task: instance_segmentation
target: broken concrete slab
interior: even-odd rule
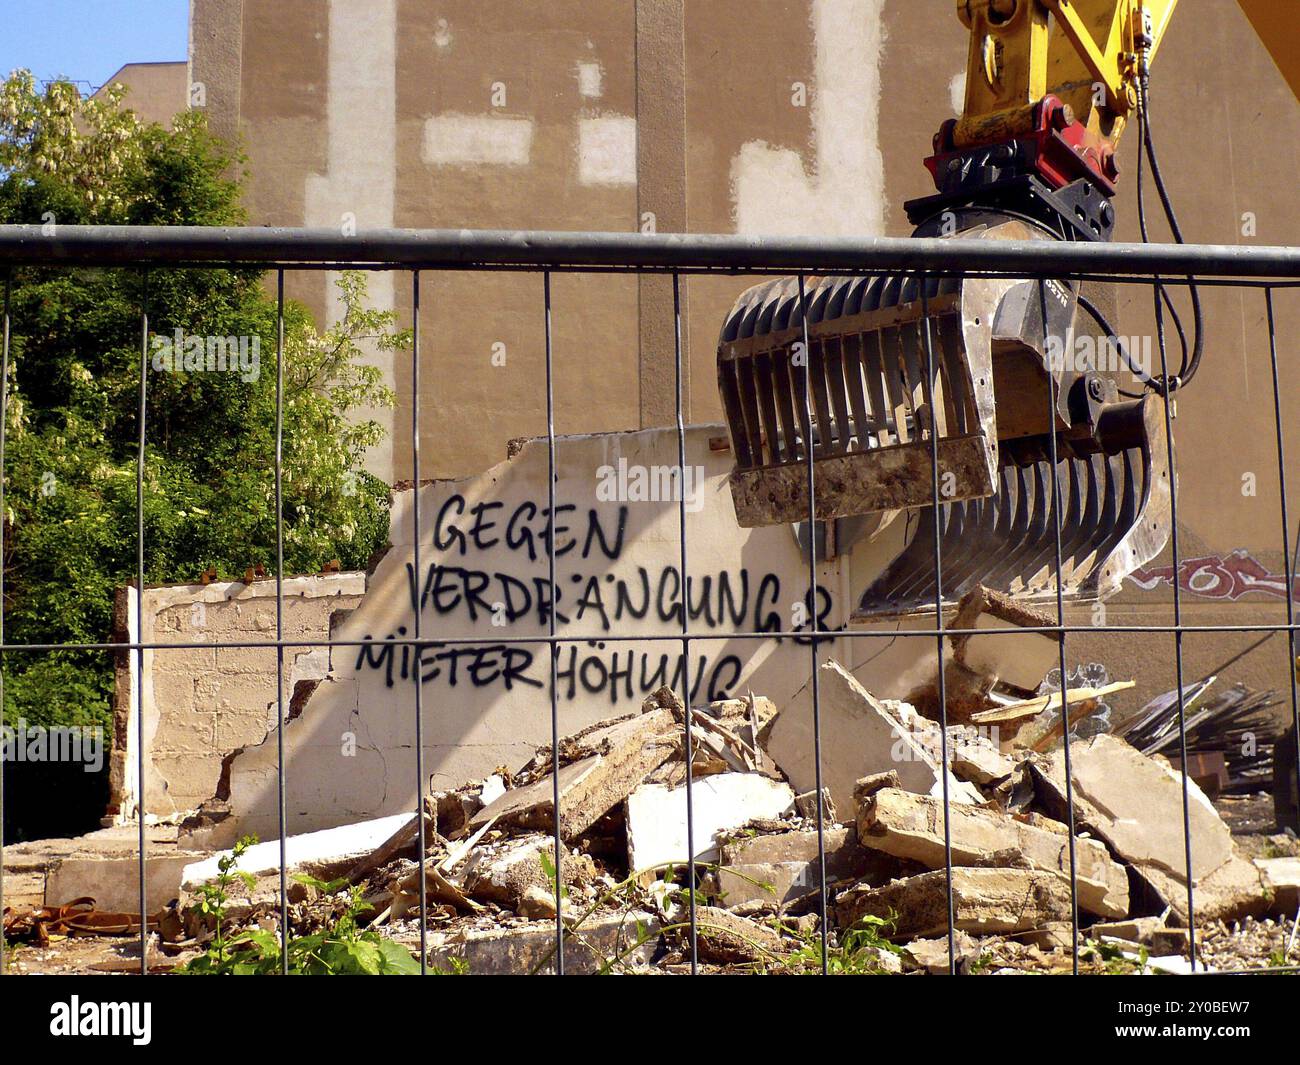
[[[721,908],[710,906],[696,906],[696,941],[698,957],[703,961],[721,964],[748,963],[770,963],[778,961],[786,950],[782,937],[771,927]]]
[[[977,784],[993,784],[1010,776],[1015,768],[1015,762],[1001,752],[997,727],[967,725],[953,725],[948,728],[947,758],[951,771],[960,779]],[[922,716],[910,703],[881,699],[882,704],[929,754],[937,766],[944,758],[943,731],[939,723]]]
[[[1071,914],[1069,885],[1057,874],[1027,869],[952,868],[953,909],[955,928],[978,933],[1001,933],[1028,930],[1050,921],[1068,920]],[[884,933],[891,938],[909,938],[946,932],[948,923],[946,871],[938,870],[891,882],[881,887],[856,886],[840,894],[835,907],[841,929],[850,927],[865,917],[875,917],[890,922]]]
[[[1268,908],[1266,888],[1260,872],[1250,861],[1234,853],[1220,866],[1194,882],[1193,894],[1195,917],[1198,923],[1208,920],[1236,920],[1246,916],[1261,916]],[[1160,899],[1168,902],[1177,921],[1187,922],[1186,873],[1171,875],[1160,867],[1148,865],[1134,868]],[[1194,839],[1193,848],[1194,857],[1196,844]]]
[[[611,722],[581,736],[582,749],[592,752],[560,768],[558,779],[560,792],[560,833],[565,840],[573,840],[624,799],[654,770],[673,758],[681,746],[681,733],[671,709],[662,707]],[[553,826],[555,780],[548,774],[520,788],[508,791],[476,813],[467,824],[470,832],[493,820],[499,825],[542,830]]]
[[[1300,909],[1300,857],[1279,857],[1268,859],[1255,859],[1254,864],[1262,876],[1272,898],[1271,912],[1293,917]]]
[[[1026,865],[1033,869],[1071,876],[1068,826],[1037,815],[1014,817],[993,809],[953,804],[949,810],[949,829],[953,865],[966,866]],[[946,865],[943,801],[887,787],[869,796],[858,810],[858,840],[863,845],[937,869]],[[1129,886],[1125,869],[1111,859],[1104,845],[1094,839],[1075,837],[1075,870],[1080,908],[1102,917],[1123,917],[1129,913]]]
[[[728,838],[720,847],[716,884],[727,908],[731,909],[762,901],[780,907],[820,889],[820,871],[818,855],[818,835],[815,828],[747,837]],[[858,846],[853,826],[830,825],[823,828],[827,881],[833,893],[835,881],[856,881],[865,879],[872,883],[882,883],[899,874],[899,862]]]
[[[942,795],[943,778],[935,759],[884,706],[838,663],[831,661],[819,667],[819,689],[823,786],[828,787],[838,808],[852,808],[854,785],[862,777],[892,769],[898,773],[902,787],[920,794]],[[766,750],[799,792],[816,788],[812,714],[788,708],[776,717],[767,744]],[[949,791],[954,802],[983,802],[983,798],[973,786],[959,780],[949,772]]]
[[[140,865],[137,857],[75,858],[61,859],[46,875],[44,890],[44,906],[59,907],[77,898],[91,897],[100,911],[140,913],[139,881]],[[173,854],[149,857],[146,851],[145,874],[145,912],[151,914],[180,896],[183,871],[204,856],[197,854]]]
[[[1109,937],[1139,944],[1149,944],[1155,932],[1165,927],[1163,919],[1159,917],[1139,917],[1124,921],[1096,922],[1086,930],[1086,935],[1092,938]]]
[[[724,773],[703,778],[691,784],[692,826],[696,861],[710,861],[716,858],[718,837],[724,830],[738,828],[755,818],[777,818],[792,807],[795,792],[788,785],[757,773]],[[688,862],[687,809],[687,788],[648,784],[635,789],[627,798],[626,817],[630,869],[644,871],[675,863]]]
[[[549,860],[554,870],[554,838],[540,834],[532,834],[491,845],[481,845],[472,852],[457,876],[468,895],[481,901],[492,901],[517,909],[531,888],[553,895],[554,887],[545,870],[544,860]],[[567,889],[595,879],[596,869],[590,857],[583,854],[562,854],[559,866],[561,878]]]
[[[131,903],[119,909],[138,912],[138,865],[139,845],[138,828],[134,825],[116,825],[77,837],[35,840],[6,844],[4,848],[3,881],[5,906],[39,908],[48,904],[60,905],[92,892],[76,889],[71,875],[74,867],[69,865],[68,877],[50,887],[48,882],[61,863],[87,861],[114,862],[114,867],[98,869],[96,882],[103,893],[105,881],[122,876],[129,885]],[[173,824],[146,824],[146,869],[165,859],[182,856],[184,864],[201,859],[207,852],[179,848],[177,841],[177,827]],[[155,886],[147,888],[147,899],[154,898]],[[171,872],[162,876],[164,885],[170,881]],[[159,894],[166,894],[165,886],[157,889]],[[65,897],[59,897],[65,891],[72,891]],[[165,902],[177,892],[173,889]],[[158,868],[168,869],[165,862]]]
[[[537,921],[514,926],[473,929],[452,935],[429,933],[429,969],[449,972],[457,962],[466,966],[469,975],[522,975],[553,971],[556,934],[554,923]],[[660,920],[649,912],[635,911],[590,917],[564,942],[564,967],[566,974],[591,975],[608,969],[617,973],[648,963],[659,948]],[[412,941],[400,940],[418,951],[418,937]]]
[[[980,630],[971,634],[959,633],[946,637],[944,659],[944,708],[941,713],[938,681],[939,667],[937,654],[928,655],[924,667],[907,671],[910,684],[900,695],[927,717],[936,721],[946,717],[948,724],[962,724],[990,704],[995,687],[1025,695],[1033,691],[1056,662],[1059,644],[1051,634],[1028,630],[1054,625],[1056,619],[1007,595],[977,586],[967,593],[945,625],[952,630]]]
[[[290,837],[284,841],[284,861],[289,872],[306,872],[315,875],[346,872],[353,864],[385,843],[415,815],[405,813]],[[247,848],[235,869],[258,876],[278,871],[281,861],[280,840],[269,840]],[[219,873],[218,863],[228,852],[223,852],[187,865],[182,870],[182,888],[187,891],[215,879]]]
[[[1183,777],[1162,760],[1148,757],[1118,738],[1104,734],[1071,745],[1076,823],[1106,841],[1183,923],[1187,920],[1187,860],[1183,830]],[[1237,855],[1229,830],[1199,787],[1189,778],[1187,785],[1191,848],[1191,868],[1198,919],[1230,919],[1260,910],[1263,894],[1258,870]],[[1033,757],[1028,763],[1040,800],[1051,815],[1059,817],[1067,810],[1063,750]]]
[[[981,676],[993,677],[1015,688],[1033,690],[1057,663],[1059,652],[1058,642],[1051,633],[1024,630],[1051,626],[1056,622],[1052,616],[1017,602],[1013,597],[981,586],[971,590],[962,600],[949,627],[960,629],[977,629],[982,631],[950,637],[954,659],[971,672]]]
[[[952,770],[959,778],[980,785],[994,784],[1010,776],[1015,771],[1015,762],[1003,755],[994,741],[978,729],[970,726],[955,726],[949,730],[949,754]]]

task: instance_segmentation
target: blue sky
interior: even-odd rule
[[[19,66],[30,69],[42,81],[62,74],[96,88],[104,83],[125,63],[185,60],[188,35],[188,0],[0,0],[0,78]]]

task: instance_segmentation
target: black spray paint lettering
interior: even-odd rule
[[[552,536],[555,542],[555,558],[563,557],[580,546],[571,526],[563,524],[564,515],[577,512],[575,504],[563,504],[555,507],[555,520],[551,521],[549,509],[528,501],[519,504],[503,522],[505,504],[499,501],[481,502],[468,507],[463,496],[456,494],[448,498],[439,510],[433,533],[433,544],[439,550],[465,555],[471,550],[486,551],[503,545],[510,550],[526,553],[530,561],[547,557]],[[628,506],[620,506],[611,531],[602,526],[599,509],[593,507],[587,511],[580,551],[582,559],[590,559],[594,550],[614,562],[622,555],[628,516]]]
[[[581,652],[577,646],[569,644],[555,648],[558,698],[570,701],[581,691],[590,696],[607,695],[611,705],[617,705],[621,699],[639,702],[648,694],[666,685],[683,692],[689,679],[691,701],[697,701],[703,692],[707,692],[704,701],[723,699],[740,678],[743,663],[735,654],[727,654],[713,661],[708,654],[695,655],[693,676],[688,678],[685,654],[627,649],[610,650],[604,641],[586,644],[595,652]]]
[[[554,523],[548,509],[528,500],[508,511],[503,501],[483,501],[470,506],[462,495],[452,495],[440,508],[433,532],[433,546],[454,558],[504,548],[535,561],[546,558],[553,538],[557,559],[575,551],[603,570],[601,563],[619,561],[625,545],[629,507],[620,506],[614,519],[601,522],[601,509],[589,508],[575,533],[570,517],[579,510],[574,504],[556,506]],[[639,698],[667,683],[681,691],[689,681],[692,700],[704,692],[709,700],[725,697],[742,675],[742,660],[730,654],[711,660],[708,655],[696,655],[690,677],[684,655],[601,642],[580,653],[577,645],[565,643],[555,648],[558,696],[571,701],[579,693],[608,696],[612,704]],[[439,618],[464,612],[471,624],[483,619],[510,624],[532,618],[541,629],[548,629],[552,610],[550,576],[525,579],[505,572],[435,561],[428,565],[421,583],[412,563],[405,564],[411,611]],[[622,635],[630,625],[645,621],[675,628],[682,626],[682,582],[679,568],[669,565],[654,571],[641,565],[625,576],[607,572],[568,575],[574,597],[566,612],[564,588],[555,586],[555,626],[571,625]],[[785,627],[781,578],[772,571],[755,575],[745,569],[690,576],[686,583],[687,616],[693,628],[777,633]],[[419,645],[420,682],[459,686],[547,687],[546,681],[530,674],[542,652],[521,644],[450,645],[430,640]],[[383,672],[386,686],[416,681],[416,652],[403,625],[395,633],[360,647],[355,668]],[[803,645],[832,639],[839,627],[829,625],[834,599],[820,584],[815,592],[818,635],[812,636],[810,621],[800,624],[794,640]],[[804,618],[813,615],[813,593],[803,592]]]
[[[400,626],[396,635],[364,644],[360,648],[355,668],[359,670],[364,666],[384,673],[386,686],[392,688],[397,680],[413,682],[415,678],[416,648],[420,648],[418,658],[422,685],[440,681],[451,688],[463,683],[475,688],[500,684],[510,691],[518,684],[542,688],[543,682],[526,674],[536,657],[533,651],[520,645],[502,644],[450,645],[437,641],[399,644],[394,641],[406,635],[406,626]],[[365,640],[372,641],[368,633]]]

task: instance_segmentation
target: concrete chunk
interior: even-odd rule
[[[820,888],[817,833],[814,829],[728,840],[720,849],[717,884],[729,909],[751,902],[762,901],[777,905],[788,903]],[[826,826],[824,833],[827,882],[854,880],[866,877],[875,882],[886,880],[879,855],[866,850],[857,844],[855,829],[850,826]],[[899,863],[886,859],[896,876]]]
[[[138,913],[140,909],[139,888],[139,862],[137,857],[64,858],[47,873],[44,890],[44,905],[60,906],[87,895],[94,899],[99,910]],[[147,855],[145,864],[146,878],[145,913],[153,913],[180,895],[183,869],[201,859],[200,855]],[[12,897],[6,883],[6,906]]]
[[[718,837],[724,830],[737,828],[755,818],[777,818],[792,806],[794,794],[790,786],[756,773],[742,774],[729,773],[710,776],[693,782],[691,789],[693,816],[693,838],[696,861],[711,861],[718,856]],[[627,829],[630,869],[642,871],[670,863],[685,863],[688,859],[686,788],[649,784],[637,788],[627,799]]]
[[[1292,917],[1300,907],[1300,857],[1280,857],[1269,859],[1256,859],[1254,864],[1263,877],[1266,885],[1272,893],[1273,912]]]
[[[722,964],[753,962],[763,963],[777,961],[783,952],[782,937],[770,927],[720,908],[711,906],[698,906],[696,910],[697,947],[700,960]]]
[[[941,795],[943,786],[940,768],[927,749],[887,709],[838,663],[828,662],[820,667],[819,695],[822,744],[822,778],[839,810],[852,809],[855,781],[873,774],[895,769],[903,788],[920,794]],[[816,782],[811,710],[793,706],[782,711],[774,724],[765,749],[799,791],[815,790]],[[974,787],[949,774],[949,786],[953,802],[983,802],[983,798]]]
[[[359,859],[368,855],[392,837],[394,833],[412,818],[413,814],[404,813],[289,837],[285,841],[285,862],[290,871],[298,870],[314,874],[344,871]],[[274,872],[280,868],[280,840],[269,840],[250,847],[241,857],[236,868],[240,871],[258,875]],[[224,854],[216,854],[209,858],[185,866],[181,875],[182,887],[187,891],[216,878],[219,874],[218,863]]]
[[[1015,770],[1015,762],[1001,753],[996,737],[997,729],[961,724],[948,727],[947,754],[951,770],[958,778],[977,784],[992,784],[1007,777]],[[939,723],[923,716],[910,703],[886,700],[881,704],[929,755],[936,765],[942,764],[944,754],[943,731]]]
[[[1139,944],[1149,944],[1154,934],[1165,925],[1161,917],[1138,917],[1130,920],[1110,922],[1099,922],[1092,925],[1086,930],[1086,935],[1093,938],[1109,937]]]
[[[1026,930],[1050,922],[1070,919],[1070,896],[1068,884],[1057,874],[1026,869],[952,868],[952,879],[955,928],[976,933],[1001,933]],[[895,939],[934,935],[947,930],[947,883],[944,869],[894,881],[879,888],[859,886],[840,894],[836,909],[840,927],[846,929],[868,915],[894,921],[884,932]]]
[[[1146,756],[1115,736],[1101,735],[1072,745],[1076,822],[1106,841],[1167,906],[1171,906],[1180,921],[1187,921],[1187,868],[1183,829],[1183,779],[1165,761]],[[1264,894],[1257,869],[1237,855],[1229,830],[1200,788],[1190,778],[1187,782],[1193,880],[1197,920],[1230,919],[1262,910]],[[1066,808],[1064,752],[1037,756],[1029,762],[1040,798],[1058,817]]]
[[[1024,864],[1034,869],[1070,876],[1069,837],[1067,826],[1043,817],[1014,818],[993,809],[951,805],[949,821],[953,864],[962,866]],[[862,845],[916,861],[934,870],[945,865],[943,804],[938,800],[886,787],[867,798],[858,812],[858,837]],[[1079,905],[1088,912],[1105,917],[1124,917],[1129,911],[1128,879],[1124,868],[1111,859],[1104,845],[1096,840],[1076,837],[1075,856]]]
[[[472,853],[458,877],[464,885],[466,893],[481,901],[491,901],[518,908],[531,888],[539,889],[549,894],[554,893],[543,866],[543,853],[554,863],[554,840],[548,836],[537,834],[509,840],[497,846],[481,846]],[[593,879],[597,872],[589,856],[564,853],[560,862],[561,876],[567,887]]]
[[[573,840],[624,799],[654,770],[672,758],[679,748],[680,732],[670,708],[662,708],[625,718],[582,736],[582,746],[595,752],[560,769],[560,829],[563,839]],[[470,820],[468,830],[473,831],[495,818],[499,825],[544,830],[553,825],[554,783],[549,774],[523,787],[508,791],[476,813]]]
[[[527,975],[540,966],[539,972],[553,972],[556,932],[554,923],[538,921],[508,928],[497,927],[471,930],[454,935],[429,934],[429,968],[450,972],[454,959],[467,966],[469,975]],[[578,935],[565,938],[564,967],[566,974],[588,975],[600,972],[608,966],[615,973],[647,963],[655,952],[658,941],[659,920],[653,915],[643,911],[591,917],[580,926]]]
[[[912,967],[933,974],[947,974],[950,969],[948,940],[946,934],[939,938],[920,938],[910,941],[903,949],[904,960]],[[956,966],[960,973],[979,957],[979,942],[965,931],[957,930],[954,939]]]

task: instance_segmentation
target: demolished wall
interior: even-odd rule
[[[419,489],[419,565],[415,556],[415,491],[394,493],[389,550],[371,575],[364,601],[332,634],[352,647],[335,647],[331,671],[285,728],[288,831],[305,832],[414,809],[416,790],[414,653],[417,599],[423,652],[421,696],[426,786],[437,791],[521,765],[552,735],[546,638],[550,630],[548,446],[539,439],[514,442],[509,459],[474,477],[428,484]],[[680,440],[673,429],[556,438],[555,520],[558,653],[555,666],[561,736],[634,707],[665,684],[697,703],[762,691],[780,711],[785,744],[812,752],[812,644],[807,636],[777,639],[754,634],[812,630],[807,560],[790,525],[740,529],[727,482],[733,459],[721,426],[686,429],[686,475],[674,482]],[[880,622],[872,629],[851,620],[852,588],[898,553],[906,522],[893,522],[818,566],[816,605],[820,660],[842,660],[861,684],[884,699],[903,699],[932,673],[937,650],[929,616]],[[270,737],[232,756],[197,836],[206,845],[228,845],[238,834],[279,835],[277,743]],[[1050,668],[1038,634],[1008,631],[997,638],[1010,660]],[[682,670],[680,499],[684,499],[690,608],[689,656]],[[852,781],[865,770],[854,762],[833,778],[832,795],[847,807]],[[825,729],[848,729],[834,753],[853,758],[852,726],[823,707]],[[851,622],[855,633],[874,632],[877,640],[842,635]],[[811,787],[796,767],[796,787]]]
[[[550,580],[546,554],[547,441],[527,441],[510,458],[478,476],[420,488],[420,576],[415,573],[415,492],[395,493],[389,550],[374,572],[364,601],[334,634],[338,641],[375,641],[359,648],[335,649],[333,670],[285,729],[287,806],[291,832],[303,832],[416,808],[415,689],[410,641],[416,631],[414,600],[420,596],[420,634],[434,641],[425,650],[421,690],[424,764],[431,788],[453,787],[503,766],[519,767],[551,734],[547,645],[519,641],[549,633]],[[580,638],[560,645],[555,665],[561,735],[633,708],[664,683],[680,689],[681,643],[670,638],[681,633],[679,510],[667,473],[678,464],[676,430],[660,429],[556,440],[556,633]],[[802,687],[811,671],[811,650],[804,641],[745,640],[735,634],[806,627],[807,564],[789,528],[738,529],[725,478],[732,464],[719,427],[695,427],[687,431],[685,491],[692,634],[686,685],[695,701],[758,689],[782,706]],[[211,840],[229,839],[239,832],[278,836],[276,799],[277,751],[272,740],[231,757],[225,799],[231,812]],[[820,566],[818,608],[823,629],[842,624],[839,565]]]
[[[276,723],[276,649],[228,645],[274,640],[276,632],[276,581],[268,579],[247,583],[237,581],[147,588],[143,600],[143,643],[200,644],[144,652],[145,813],[161,817],[193,810],[214,794],[226,755],[244,745],[260,743]],[[365,574],[353,572],[289,578],[283,582],[285,640],[328,640],[333,614],[355,608],[365,592]],[[110,816],[121,822],[133,818],[138,804],[136,698],[136,655],[119,654],[114,702],[114,742],[110,762]],[[285,714],[300,682],[321,678],[329,671],[329,648],[288,648],[285,657]],[[137,621],[135,588],[120,589],[115,606],[115,640],[134,641]]]
[[[551,734],[547,645],[517,641],[548,634],[548,445],[538,440],[518,444],[512,458],[475,477],[427,485],[419,490],[421,541],[418,576],[415,570],[413,491],[395,494],[388,553],[374,570],[365,599],[334,635],[337,640],[374,642],[335,651],[332,671],[285,729],[288,829],[299,833],[415,808],[415,685],[410,641],[416,634],[414,603],[418,596],[420,634],[425,640],[422,693],[424,766],[431,788],[443,788],[524,763]],[[666,684],[681,690],[681,642],[669,638],[681,633],[679,507],[668,475],[678,462],[678,435],[673,429],[561,438],[556,441],[556,632],[575,639],[561,644],[555,665],[561,735],[638,706],[648,693]],[[808,566],[789,528],[739,529],[725,480],[732,462],[717,426],[687,430],[686,523],[692,635],[686,681],[692,700],[706,701],[753,688],[785,706],[803,688],[811,671],[811,650],[805,640],[744,639],[735,634],[808,628]],[[277,749],[273,739],[233,756],[222,797],[232,813],[208,837],[215,843],[243,832],[277,836]],[[840,566],[834,562],[819,567],[818,613],[823,630],[843,624]]]

